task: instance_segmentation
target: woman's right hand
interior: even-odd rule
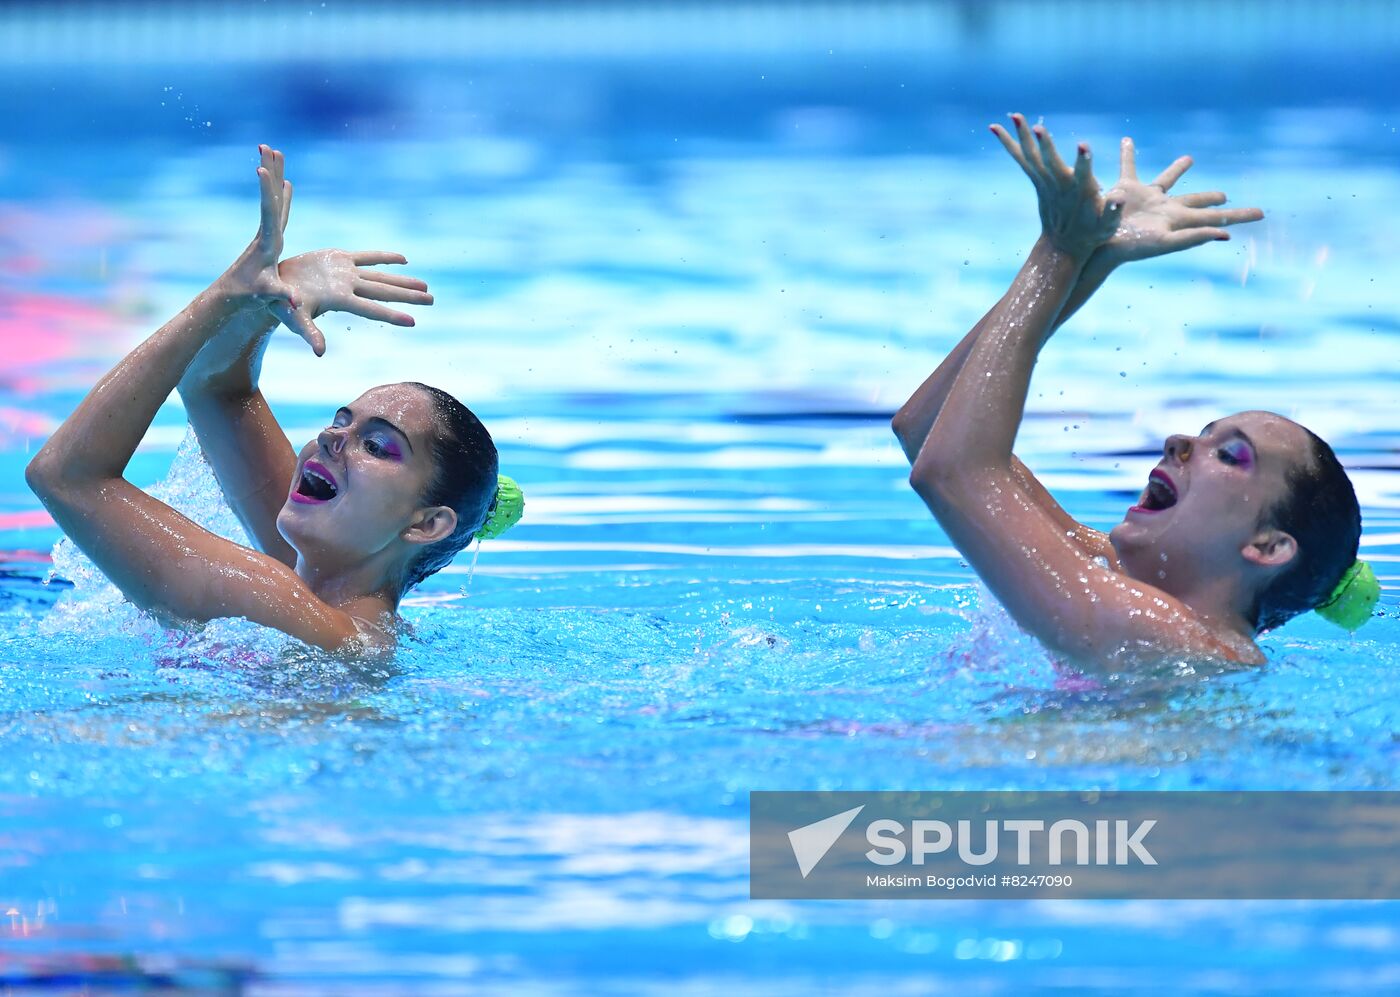
[[[285,229],[288,221],[293,187],[284,178],[284,158],[281,152],[266,145],[259,145],[260,164],[257,170],[261,195],[259,228],[253,239],[241,255],[215,283],[214,288],[223,295],[242,304],[270,308],[279,303],[295,305],[293,293],[281,279],[276,268],[283,249]]]
[[[261,306],[309,343],[318,357],[325,352],[325,338],[313,320],[328,311],[344,311],[401,326],[413,326],[413,318],[373,302],[386,301],[431,305],[433,300],[423,280],[359,268],[363,265],[406,263],[400,254],[378,251],[350,253],[337,250],[319,250],[280,262],[292,199],[292,185],[284,178],[284,158],[281,152],[261,144],[258,174],[261,192],[261,214],[258,232],[238,260],[222,275],[216,285],[222,294]]]
[[[188,404],[213,391],[241,396],[256,392],[258,369],[271,332],[285,316],[294,316],[300,303],[295,292],[277,271],[291,205],[292,185],[284,179],[284,159],[280,152],[266,145],[259,145],[260,163],[257,173],[261,190],[261,213],[258,231],[244,252],[212,285],[209,293],[235,306],[235,311],[213,327],[207,340],[181,377],[180,389]],[[306,336],[306,329],[293,325],[293,330]]]
[[[411,316],[377,303],[391,302],[430,306],[434,301],[424,281],[411,277],[365,268],[374,265],[390,264],[401,265],[408,261],[399,254],[381,251],[346,252],[341,250],[325,249],[302,254],[282,261],[278,267],[279,278],[291,289],[295,308],[276,301],[272,306],[273,312],[288,328],[302,336],[319,356],[325,352],[325,338],[313,320],[329,311],[345,312],[394,325],[411,327],[416,323]]]
[[[1058,250],[1083,263],[1116,232],[1123,207],[1122,198],[1113,191],[1104,197],[1092,172],[1088,145],[1080,142],[1076,159],[1072,168],[1062,160],[1047,130],[1039,124],[1032,129],[1021,114],[1012,114],[1017,133],[1014,138],[1000,125],[992,124],[990,128],[1036,187],[1042,226],[1042,237]]]

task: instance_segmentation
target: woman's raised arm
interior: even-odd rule
[[[1011,450],[1022,415],[1035,358],[1069,302],[1087,261],[1099,249],[1126,234],[1127,240],[1112,249],[1127,259],[1166,252],[1226,235],[1193,215],[1194,231],[1181,231],[1165,223],[1180,219],[1178,201],[1137,183],[1135,174],[1104,198],[1090,171],[1088,148],[1082,144],[1073,169],[1062,161],[1044,129],[1031,129],[1017,116],[1018,141],[993,128],[1037,187],[1043,232],[1011,288],[985,320],[985,326],[970,347],[915,462],[910,481],[969,562],[1018,621],[1053,648],[1084,662],[1103,662],[1127,647],[1151,646],[1177,652],[1232,658],[1248,656],[1250,650],[1222,637],[1174,599],[1095,563],[1020,479]],[[1118,223],[1131,199],[1139,195],[1150,209],[1139,227],[1121,233]],[[1125,174],[1131,172],[1131,145],[1124,144]]]
[[[1212,210],[1227,200],[1222,192],[1201,192],[1172,197],[1167,193],[1192,165],[1191,157],[1181,156],[1147,185],[1138,180],[1134,140],[1124,137],[1120,151],[1120,175],[1113,192],[1123,200],[1122,216],[1116,233],[1090,255],[1053,324],[1052,334],[1093,295],[1116,269],[1126,263],[1175,252],[1209,241],[1227,237],[1221,226],[1261,219],[1263,213],[1255,208]],[[896,413],[891,426],[909,462],[914,463],[974,345],[1001,301],[971,329]],[[1012,454],[1012,468],[1022,489],[1090,556],[1113,556],[1107,535],[1074,520],[1019,458]],[[992,131],[1033,180],[1039,179],[1026,156],[1028,151],[1002,127],[994,125]],[[1011,116],[1019,132],[1026,128],[1024,117],[1015,114]]]
[[[358,636],[356,621],[348,613],[324,603],[285,563],[218,538],[123,479],[126,466],[158,410],[198,354],[220,330],[251,311],[273,309],[308,332],[295,313],[299,302],[276,268],[285,216],[285,185],[272,169],[271,150],[264,149],[259,175],[262,192],[262,220],[256,237],[237,262],[194,301],[116,365],[95,387],[29,463],[25,479],[70,537],[134,603],[162,614],[192,621],[241,615],[327,649],[341,649]]]
[[[376,264],[402,264],[407,261],[400,254],[375,251],[351,253],[324,249],[281,261],[276,270],[297,303],[290,311],[275,298],[264,307],[251,307],[225,322],[196,355],[177,385],[190,422],[228,502],[258,549],[292,567],[297,555],[277,531],[276,517],[284,502],[297,460],[258,385],[265,350],[280,321],[300,333],[320,356],[325,350],[325,339],[313,320],[328,311],[342,311],[399,326],[414,326],[413,317],[376,303],[384,300],[430,306],[433,300],[423,280],[361,268]],[[290,211],[292,187],[284,178],[283,154],[263,146],[264,168],[269,169],[272,192],[283,191],[278,220],[279,254]]]

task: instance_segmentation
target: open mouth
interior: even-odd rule
[[[1174,506],[1178,502],[1178,497],[1175,487],[1167,477],[1159,471],[1154,470],[1138,504],[1132,508],[1138,511],[1151,512],[1158,512]]]
[[[307,461],[303,467],[296,488],[291,496],[293,500],[306,503],[317,503],[328,502],[338,494],[339,488],[332,474],[323,466],[314,461]]]

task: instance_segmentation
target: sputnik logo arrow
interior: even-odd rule
[[[788,836],[803,879],[818,864],[863,809],[863,805],[788,832]]]

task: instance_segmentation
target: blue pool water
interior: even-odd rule
[[[341,65],[286,64],[268,80],[230,67],[0,71],[15,105],[0,164],[0,710],[0,976],[22,993],[51,971],[86,971],[94,992],[127,992],[164,972],[194,991],[261,994],[1000,992],[1158,987],[1169,992],[1393,991],[1400,986],[1400,931],[1389,903],[755,902],[747,900],[747,792],[760,789],[1397,789],[1400,629],[1395,619],[1400,510],[1394,378],[1400,365],[1400,162],[1394,106],[1355,81],[1395,79],[1368,63],[1301,89],[1279,72],[1265,88],[1225,73],[1213,88],[1162,63],[1139,68],[1131,115],[1103,91],[1009,67],[980,81],[912,62],[827,64],[809,53],[794,61],[619,62]],[[104,369],[225,267],[256,225],[253,144],[280,144],[297,190],[288,251],[331,245],[402,250],[438,297],[413,331],[328,320],[324,360],[285,335],[268,355],[263,386],[296,444],[370,384],[426,379],[464,397],[490,427],[529,504],[521,526],[430,581],[404,608],[415,632],[392,667],[352,667],[309,656],[235,621],[194,638],[160,632],[63,550],[22,483],[24,461]],[[1352,638],[1307,618],[1267,638],[1268,667],[1231,677],[1159,678],[1076,692],[985,597],[909,487],[888,416],[1007,284],[1036,231],[1030,188],[984,127],[1010,109],[1043,112],[1058,135],[1093,141],[1106,174],[1117,135],[1135,134],[1144,170],[1192,152],[1191,190],[1221,187],[1270,215],[1230,243],[1121,272],[1043,354],[1018,450],[1076,515],[1107,528],[1141,488],[1163,436],[1242,408],[1273,408],[1328,436],[1353,472],[1366,519],[1363,549],[1386,586],[1380,617]],[[128,472],[223,531],[234,529],[172,403]]]

